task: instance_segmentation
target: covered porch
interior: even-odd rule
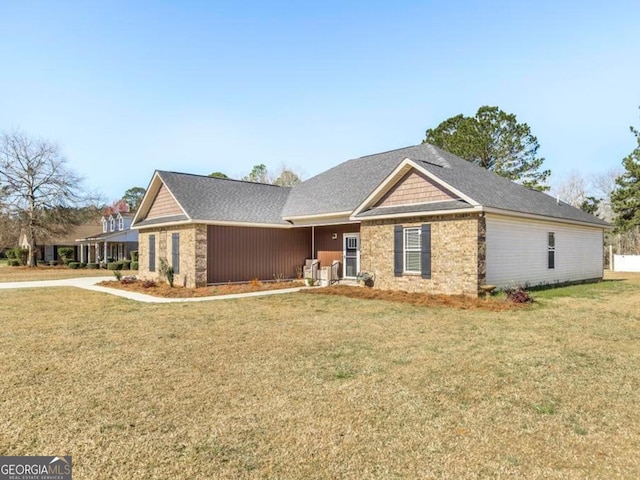
[[[78,259],[81,263],[94,263],[98,264],[112,262],[129,259],[130,252],[138,249],[137,231],[128,231],[105,233],[83,238],[77,240],[79,252]]]

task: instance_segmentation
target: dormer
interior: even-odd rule
[[[110,227],[109,230],[110,232],[114,232],[116,229],[116,221],[113,215],[110,215],[109,219],[109,223]]]
[[[121,213],[118,213],[117,218],[116,216],[117,224],[117,230],[120,231],[124,230],[124,219]]]
[[[102,219],[102,223],[103,233],[107,233],[108,231],[108,218],[105,216],[103,216]]]

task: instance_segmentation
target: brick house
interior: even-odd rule
[[[374,274],[376,288],[476,296],[483,284],[505,286],[514,283],[542,284],[601,279],[603,275],[602,246],[607,223],[546,194],[528,189],[431,145],[425,144],[349,160],[291,188],[156,170],[131,227],[139,230],[140,276],[155,277],[161,257],[174,267],[178,284],[192,286],[257,279],[270,280],[275,276],[293,277],[306,258],[317,258],[323,266],[339,260],[341,278],[355,278],[360,271]]]

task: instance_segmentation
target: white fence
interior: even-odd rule
[[[640,272],[640,255],[613,255],[613,271],[620,272]]]

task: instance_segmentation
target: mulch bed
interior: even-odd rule
[[[469,310],[478,310],[501,311],[521,308],[523,304],[516,304],[503,298],[490,297],[484,298],[476,298],[460,295],[434,295],[422,293],[416,293],[394,290],[383,290],[342,285],[336,285],[331,287],[305,290],[301,293],[309,294],[334,295],[360,299],[374,299],[405,303],[417,306],[440,307],[445,307]]]
[[[155,286],[143,287],[144,282],[140,280],[136,280],[131,283],[123,283],[115,281],[104,281],[97,284],[109,288],[115,288],[159,297],[172,298],[192,298],[234,294],[286,289],[300,287],[304,286],[302,282],[271,282],[267,283],[257,282],[253,282],[245,284],[226,284],[222,285],[193,288],[178,286],[170,287],[166,282],[157,282]]]

